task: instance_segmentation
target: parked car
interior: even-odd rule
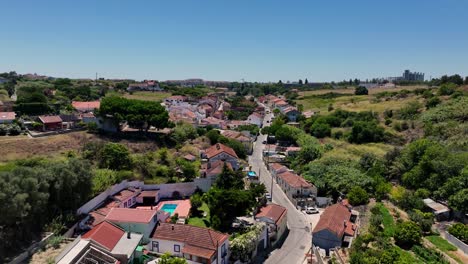
[[[265,196],[268,201],[272,201],[272,198],[270,193],[266,193]]]
[[[308,208],[304,211],[308,214],[315,214],[319,213],[318,209],[314,207],[306,207]]]

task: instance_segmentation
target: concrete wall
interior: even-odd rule
[[[131,182],[125,180],[118,184],[114,185],[103,192],[89,201],[78,209],[77,212],[78,215],[83,214],[87,214],[96,208],[104,202],[108,197],[113,195],[129,187],[140,188],[144,190],[159,190],[159,198],[171,198],[175,191],[179,192],[181,196],[189,196],[193,194],[197,188],[201,189],[203,192],[207,192],[211,187],[212,183],[210,179],[202,178],[196,178],[193,182],[179,183],[166,184],[152,185],[146,185],[140,181],[129,181]]]
[[[331,248],[341,247],[341,242],[342,244],[341,238],[336,237],[333,233],[326,229],[315,233],[313,233],[312,238],[313,245],[314,245],[326,250],[327,254]]]
[[[464,243],[460,240],[454,236],[447,232],[444,232],[445,236],[445,237],[449,242],[453,244],[461,250],[466,254],[468,254],[468,245]]]

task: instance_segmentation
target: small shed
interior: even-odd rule
[[[427,199],[423,199],[424,204],[431,209],[437,220],[438,221],[448,220],[450,217],[450,210],[448,207],[429,198],[425,198]]]
[[[51,130],[57,130],[62,129],[62,118],[61,120],[60,116],[54,115],[56,116],[44,116],[44,115],[38,117],[39,121],[43,124],[43,129],[44,131]]]

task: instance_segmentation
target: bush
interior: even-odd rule
[[[343,131],[339,131],[341,130],[334,132],[333,134],[333,138],[337,139],[341,139],[343,136]]]
[[[0,125],[0,136],[5,136],[7,134],[8,130],[8,128],[4,125]]]
[[[59,248],[61,243],[63,239],[63,237],[61,236],[52,236],[50,239],[49,237],[48,244],[51,246],[55,249],[58,249]]]
[[[383,141],[384,137],[384,128],[378,126],[376,122],[370,122],[358,121],[353,124],[351,132],[348,138],[349,142],[358,144],[372,142],[379,142]]]
[[[97,133],[98,131],[98,125],[94,122],[90,122],[86,124],[87,130],[88,132],[93,133]]]
[[[426,102],[426,107],[427,109],[432,108],[436,106],[441,103],[441,100],[437,97],[433,97],[429,99]]]
[[[446,95],[450,95],[454,93],[455,91],[456,85],[451,83],[447,83],[449,84],[443,84],[439,87],[438,94],[443,96]]]
[[[132,161],[130,157],[130,153],[126,146],[118,143],[106,143],[102,149],[99,154],[99,168],[107,168],[113,170],[123,170],[132,168]]]
[[[331,135],[331,129],[329,125],[324,123],[315,122],[311,127],[310,129],[313,136],[319,138],[323,138]]]
[[[468,243],[468,225],[460,223],[454,223],[448,230],[448,232],[459,239],[465,243]]]
[[[417,224],[411,221],[407,221],[405,222],[399,223],[398,222],[396,231],[394,237],[396,244],[403,248],[407,248],[406,249],[410,248],[414,245],[419,244],[422,236],[421,229]]]
[[[12,125],[9,130],[9,134],[13,136],[19,135],[21,132],[21,128],[17,125]]]
[[[353,187],[347,195],[347,196],[349,200],[350,204],[354,206],[357,205],[367,204],[369,200],[369,196],[367,192],[361,187],[360,186],[357,186]]]
[[[385,125],[388,126],[392,123],[392,119],[388,118],[386,119],[385,120]]]
[[[363,86],[360,86],[356,88],[355,91],[355,95],[368,95],[368,90],[367,88]]]

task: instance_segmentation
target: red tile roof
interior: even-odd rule
[[[39,116],[40,121],[45,124],[52,123],[61,123],[62,121],[62,119],[58,116]]]
[[[312,184],[308,183],[305,179],[298,175],[289,171],[279,174],[278,176],[283,179],[286,183],[292,187],[297,188],[309,188],[313,186]]]
[[[0,120],[14,120],[16,117],[16,113],[14,112],[0,112]]]
[[[212,159],[211,158],[220,154],[224,152],[225,153],[235,158],[239,158],[238,157],[234,150],[231,148],[222,144],[218,143],[217,143],[206,150],[205,153],[206,154],[208,159]]]
[[[341,239],[346,230],[347,226],[352,226],[352,223],[350,221],[351,213],[348,208],[340,204],[334,204],[334,205],[327,207],[320,217],[319,221],[312,232],[315,233],[327,229]]]
[[[233,170],[233,169],[232,165],[228,162],[225,162],[220,160],[218,161],[212,162],[210,168],[206,170],[206,175],[209,176],[215,176],[221,174],[225,163],[229,169]]]
[[[108,222],[105,221],[92,228],[92,229],[82,236],[82,238],[88,240],[92,240],[97,243],[101,245],[110,251],[115,247],[121,238],[125,233],[125,231],[118,227]]]
[[[148,223],[152,221],[156,213],[156,211],[146,210],[141,210],[126,208],[112,208],[108,214],[107,213],[106,220],[107,220],[115,222],[121,222],[142,223]]]
[[[266,206],[261,208],[259,213],[255,216],[257,218],[264,217],[268,218],[272,220],[277,224],[286,214],[287,213],[287,209],[286,208],[276,204],[269,204]]]
[[[152,236],[153,238],[174,241],[184,242],[185,245],[182,251],[187,253],[205,258],[210,258],[215,253],[218,246],[224,243],[225,240],[228,239],[229,235],[215,231],[211,229],[181,224],[161,223],[155,230]]]
[[[79,111],[91,111],[95,109],[99,109],[100,107],[100,101],[92,101],[84,102],[72,101],[72,107]]]
[[[143,191],[139,194],[138,193],[137,197],[156,197],[159,192],[158,190],[147,190]]]
[[[128,199],[136,194],[137,193],[131,190],[126,190],[126,189],[121,191],[112,196],[114,197],[114,198],[122,202],[123,201],[127,201]]]
[[[270,167],[275,171],[278,171],[282,169],[286,169],[287,171],[287,167],[279,163],[273,163],[269,165],[271,166]]]

